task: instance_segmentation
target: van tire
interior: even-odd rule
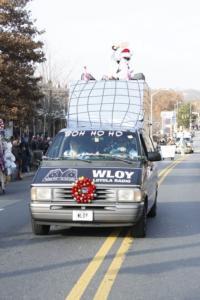
[[[46,225],[38,224],[32,219],[31,224],[32,222],[32,230],[35,235],[48,235],[48,234],[50,230],[50,225]]]
[[[153,218],[156,217],[157,213],[157,193],[156,191],[156,195],[154,203],[150,210],[148,214],[148,218],[149,217]]]
[[[140,238],[144,238],[146,235],[147,219],[147,210],[146,205],[144,205],[142,215],[139,220],[132,228],[132,233],[133,237]]]

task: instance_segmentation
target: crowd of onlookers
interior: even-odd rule
[[[1,188],[4,193],[5,191],[5,181],[10,181],[13,176],[16,179],[21,180],[23,176],[23,173],[27,173],[33,171],[37,168],[42,157],[46,152],[48,148],[52,141],[51,137],[45,137],[42,135],[33,136],[30,138],[27,136],[6,138],[2,135],[0,135],[0,178]]]
[[[35,169],[36,166],[37,168],[37,163],[35,160],[41,159],[42,155],[44,155],[46,152],[51,142],[51,138],[49,137],[45,137],[42,135],[36,135],[38,136],[33,136],[30,140],[27,136],[22,137],[21,139],[17,137],[18,138],[12,138],[12,151],[16,159],[16,162],[21,173],[25,173],[30,171],[31,170]]]

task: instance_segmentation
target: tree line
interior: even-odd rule
[[[154,132],[158,132],[160,130],[161,124],[161,111],[172,111],[176,112],[177,122],[177,126],[180,127],[180,126],[184,128],[190,128],[190,125],[194,123],[197,118],[198,114],[199,111],[200,113],[200,101],[192,101],[188,102],[184,101],[184,97],[182,93],[171,89],[167,90],[161,89],[153,98],[153,117],[154,125],[153,123]],[[195,115],[194,112],[198,112]]]
[[[45,56],[43,50],[43,43],[38,39],[43,32],[38,30],[35,26],[34,22],[31,18],[31,13],[26,8],[27,4],[32,0],[1,0],[0,3],[0,117],[7,120],[16,120],[22,124],[28,121],[30,117],[34,116],[37,110],[37,105],[42,95],[40,88],[38,84],[42,78],[35,76],[35,72],[37,64],[45,61]]]

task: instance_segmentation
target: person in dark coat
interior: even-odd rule
[[[22,157],[22,173],[25,173],[30,171],[31,154],[30,152],[29,145],[26,143],[24,142],[20,144],[21,151]]]
[[[2,140],[0,135],[0,185],[3,193],[5,193],[5,178],[4,173],[5,175],[5,170],[4,155],[3,157],[4,152]]]
[[[17,179],[20,180],[22,179],[22,174],[21,176],[22,170],[22,150],[20,146],[20,140],[18,139],[14,140],[13,141],[12,153],[14,154],[16,161],[15,161],[17,168]]]

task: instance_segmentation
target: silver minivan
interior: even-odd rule
[[[38,169],[31,185],[31,197],[30,208],[33,234],[42,235],[49,233],[51,225],[61,225],[85,227],[105,226],[109,227],[114,226],[131,226],[134,237],[144,237],[146,233],[147,216],[156,217],[157,197],[157,169],[155,161],[161,160],[160,154],[154,150],[153,144],[148,134],[141,130],[127,130],[108,128],[77,128],[75,129],[62,129],[56,136],[53,142],[42,161]]]

